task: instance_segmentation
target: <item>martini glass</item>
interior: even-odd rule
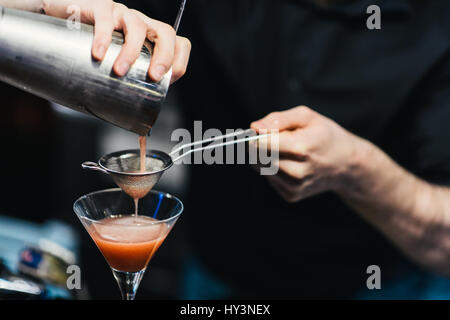
[[[156,191],[150,191],[147,196],[139,200],[139,209],[138,216],[134,215],[135,206],[133,200],[119,188],[115,188],[91,193],[81,197],[74,204],[74,210],[83,225],[103,255],[109,265],[118,284],[124,300],[134,300],[136,292],[150,260],[161,245],[183,211],[183,204],[179,199],[169,194]]]

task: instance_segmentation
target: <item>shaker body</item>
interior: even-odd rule
[[[93,26],[79,24],[80,28],[75,28],[65,20],[34,13],[0,7],[0,80],[38,96],[73,109],[93,116],[140,135],[147,135],[157,118],[169,87],[170,72],[157,84],[150,80],[147,73],[152,54],[152,44],[146,40],[138,59],[123,78],[116,76],[112,70],[113,64],[121,49],[123,42],[123,35],[115,32],[110,46],[103,61],[95,61],[92,57],[91,52],[93,37]]]

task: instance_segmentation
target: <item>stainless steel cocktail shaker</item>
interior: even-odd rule
[[[112,42],[102,62],[95,61],[91,55],[93,36],[93,27],[81,23],[78,29],[68,25],[68,21],[39,14],[0,7],[0,80],[51,101],[94,116],[108,122],[141,135],[148,135],[159,113],[170,83],[170,72],[158,83],[152,83],[148,76],[147,72],[152,54],[152,44],[147,41],[143,47],[139,58],[125,77],[117,77],[111,69],[123,43],[123,36],[119,33],[114,33]]]

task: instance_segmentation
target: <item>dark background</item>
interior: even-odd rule
[[[176,128],[183,127],[192,130],[192,120],[203,120],[203,128],[246,128],[250,122],[274,111],[306,104],[353,132],[377,144],[403,166],[430,182],[450,183],[449,133],[445,119],[449,119],[449,32],[442,23],[449,11],[439,10],[424,2],[414,1],[380,2],[386,5],[382,32],[374,33],[365,29],[365,9],[371,1],[344,1],[330,10],[320,10],[309,1],[197,1],[187,8],[180,32],[192,40],[193,48],[189,70],[185,77],[173,86],[149,141],[149,146],[167,151],[171,149],[170,134]],[[238,289],[233,294],[239,297],[301,297],[352,298],[361,289],[365,289],[365,267],[374,263],[381,264],[388,280],[410,281],[408,286],[392,291],[390,297],[422,297],[434,279],[424,270],[411,263],[372,227],[363,221],[333,194],[326,194],[294,204],[284,202],[265,181],[246,166],[191,166],[172,168],[155,188],[177,195],[185,202],[186,210],[170,235],[152,261],[138,293],[138,298],[184,298],[184,266],[194,254],[223,281]],[[4,149],[0,158],[2,189],[1,214],[39,223],[55,217],[71,225],[80,235],[80,261],[89,298],[119,298],[119,291],[106,263],[72,211],[72,204],[81,195],[97,190],[115,186],[107,176],[81,170],[80,164],[113,151],[138,147],[137,136],[93,119],[69,112],[6,85],[1,85],[2,115],[0,119],[0,140]],[[176,13],[176,0],[161,10],[150,9],[157,2],[126,1],[151,16],[171,23]],[[448,296],[450,290],[446,286],[442,291]]]

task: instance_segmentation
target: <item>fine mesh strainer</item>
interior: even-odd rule
[[[209,150],[220,147],[256,140],[269,136],[269,134],[264,134],[256,135],[255,131],[250,129],[199,141],[183,145],[168,154],[162,151],[154,150],[148,150],[146,153],[146,163],[145,172],[140,172],[140,150],[127,150],[115,152],[102,157],[97,163],[91,162],[84,162],[81,168],[99,171],[110,175],[114,181],[120,188],[134,199],[140,199],[146,196],[148,193],[159,180],[164,172],[170,168],[175,162],[194,152]],[[214,143],[226,139],[242,136],[246,134],[246,138],[234,139],[226,142]],[[202,146],[207,143],[211,143],[210,145]],[[183,151],[188,148],[190,150]]]

